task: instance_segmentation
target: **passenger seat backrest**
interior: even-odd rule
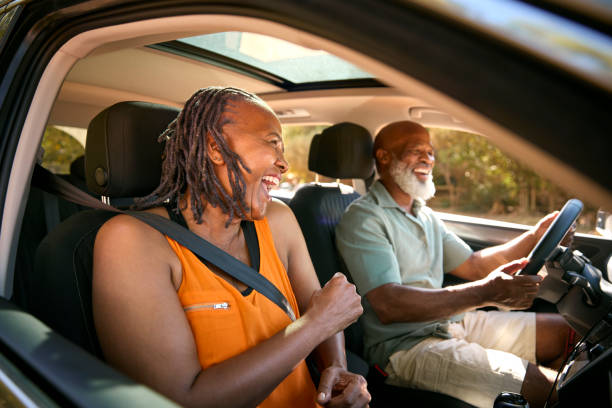
[[[102,210],[89,210],[74,215],[58,225],[41,243],[36,253],[34,267],[36,286],[29,288],[28,299],[34,300],[31,312],[53,329],[97,356],[103,358],[96,335],[92,311],[92,259],[94,242],[98,229],[116,213]],[[104,110],[93,119],[88,129],[85,160],[87,186],[94,192],[112,198],[136,197],[145,195],[153,191],[159,183],[162,147],[157,141],[158,137],[177,116],[178,109],[154,104],[135,102],[121,102]]]
[[[299,189],[289,204],[295,214],[304,235],[313,265],[322,286],[337,272],[344,272],[345,270],[335,245],[335,228],[349,204],[360,196],[350,188],[345,189],[335,184],[312,183]],[[369,179],[374,172],[374,163],[372,153],[373,142],[370,133],[364,128],[353,123],[343,122],[327,128],[313,138],[310,148],[308,161],[310,170],[328,177],[343,179],[350,178]],[[358,326],[348,327],[346,334],[347,348],[360,355],[362,354],[362,344],[360,339]]]
[[[346,208],[352,201],[359,197],[358,193],[333,183],[313,183],[299,189],[289,204],[295,214],[304,234],[311,257],[321,284],[325,284],[336,272],[341,271],[341,264],[335,248],[335,228]],[[352,123],[344,122],[327,128],[320,134],[315,135],[310,146],[308,165],[310,170],[328,177],[341,179],[354,178],[369,178],[373,172],[372,139],[367,129]]]

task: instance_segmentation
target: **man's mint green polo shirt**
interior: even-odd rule
[[[404,210],[395,202],[381,182],[377,181],[367,194],[353,202],[346,211],[336,229],[336,240],[338,248],[362,299],[364,310],[363,318],[365,356],[370,363],[385,367],[391,354],[399,350],[408,349],[428,336],[450,337],[447,330],[449,320],[429,322],[381,324],[365,296],[371,290],[387,283],[394,283],[425,288],[441,288],[445,272],[451,271],[468,259],[472,251],[466,243],[447,229],[441,220],[421,200],[415,200],[413,209],[416,216]]]

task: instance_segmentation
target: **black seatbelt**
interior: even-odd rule
[[[200,257],[206,260],[241,282],[259,292],[280,307],[289,317],[293,321],[297,320],[295,314],[285,296],[266,278],[255,270],[186,228],[168,219],[156,214],[131,211],[123,211],[101,202],[75,186],[50,172],[46,173],[35,169],[32,181],[33,185],[67,200],[84,206],[126,214],[134,217],[156,229],[163,234],[168,236]]]
[[[46,191],[43,191],[43,202],[47,232],[48,233],[57,226],[60,222],[60,215],[59,204],[57,196],[51,194]]]

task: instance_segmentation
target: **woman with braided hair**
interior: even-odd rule
[[[256,96],[238,89],[213,87],[199,90],[187,102],[177,118],[160,137],[165,143],[161,181],[155,192],[136,201],[137,209],[157,214],[182,223],[192,231],[261,273],[284,294],[298,317],[293,321],[271,301],[213,265],[202,263],[195,255],[175,241],[131,216],[119,215],[106,222],[97,235],[94,251],[93,305],[96,328],[105,357],[113,366],[185,406],[259,406],[264,407],[365,406],[370,398],[363,377],[347,372],[342,331],[363,312],[354,287],[340,273],[320,289],[299,225],[287,206],[270,198],[269,191],[289,168],[284,158],[280,123],[270,108]],[[312,351],[322,376],[317,390],[313,384],[304,360]],[[255,245],[247,232],[249,225],[254,226]]]

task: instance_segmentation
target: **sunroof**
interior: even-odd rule
[[[296,84],[332,81],[363,79],[373,79],[372,75],[343,60],[324,51],[305,48],[286,41],[263,35],[245,32],[223,32],[179,39],[179,42],[191,45],[207,51],[212,52],[254,67]]]

